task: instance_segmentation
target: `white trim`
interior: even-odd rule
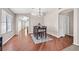
[[[1,44],[3,45],[9,41],[14,35],[17,35],[15,34],[13,35],[8,39]]]
[[[75,43],[72,44],[79,46],[79,44]]]
[[[52,35],[58,38],[62,37],[61,36],[53,34]]]
[[[59,9],[58,13],[64,12],[62,11],[68,12],[75,9],[71,8],[62,8],[60,9]],[[68,10],[70,11],[67,11]]]
[[[79,46],[79,44],[74,42],[73,43],[73,44]]]
[[[58,38],[62,37],[60,36],[55,34],[51,34],[51,35],[56,37]],[[48,34],[50,34],[49,32]]]
[[[75,37],[73,35],[69,34],[66,35],[72,36]]]

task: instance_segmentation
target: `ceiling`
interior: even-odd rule
[[[31,9],[29,8],[9,8],[16,14],[24,14],[32,12],[31,11]]]
[[[37,13],[35,14],[39,13],[39,8],[10,8],[10,10],[11,10],[16,14],[23,14],[34,13],[34,14]],[[46,13],[52,10],[54,8],[40,8],[41,12],[42,13]]]

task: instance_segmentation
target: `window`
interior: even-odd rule
[[[2,15],[1,24],[1,31],[2,35],[4,33],[6,33],[6,15],[5,17],[6,12],[4,11],[2,11]]]
[[[10,16],[6,16],[6,21],[7,19],[6,24],[6,31],[9,32],[10,32],[12,28],[11,27],[12,21],[11,23],[12,18],[11,20]]]
[[[1,34],[2,34],[12,31],[12,25],[11,27],[12,21],[11,15],[10,15],[6,12],[3,10],[2,9],[2,14],[1,27]]]
[[[2,23],[2,24],[1,28],[2,26],[1,31],[2,35],[4,33],[6,33],[6,23]]]

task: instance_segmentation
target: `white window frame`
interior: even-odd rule
[[[1,23],[1,34],[4,34],[12,31],[12,16],[9,14],[4,10],[2,10],[2,14]],[[5,25],[3,25],[4,23]],[[3,27],[5,26],[5,28]],[[9,23],[9,21],[10,21],[10,22]],[[4,30],[4,31],[3,32],[3,30]]]

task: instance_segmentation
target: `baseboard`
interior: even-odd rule
[[[79,46],[79,44],[75,43],[77,44],[73,43],[73,45],[75,45]]]
[[[53,34],[50,34],[58,38],[62,37],[61,36]]]
[[[67,34],[66,35],[72,36],[74,35]]]
[[[6,44],[9,40],[15,36],[17,34],[12,35],[9,39],[8,39],[2,43],[2,45]]]

